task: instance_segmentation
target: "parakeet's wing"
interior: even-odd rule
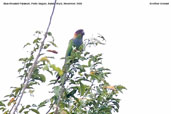
[[[72,38],[69,42],[68,47],[66,52],[66,56],[64,57],[70,56],[72,51],[73,42]]]
[[[73,42],[72,38],[69,42],[68,47],[66,52],[65,61],[66,63],[66,57],[70,56],[72,51]],[[57,81],[55,83],[60,79],[60,77],[57,73],[57,77],[56,75],[57,79]],[[63,72],[65,68],[65,62],[63,66]]]

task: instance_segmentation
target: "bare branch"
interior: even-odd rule
[[[54,101],[53,105],[52,103],[49,109],[46,113],[47,114],[50,112],[53,107],[55,103]]]
[[[21,91],[21,95],[18,102],[15,107],[13,113],[14,114],[16,113],[14,112],[16,112],[19,105],[23,97],[25,91],[28,85],[30,79],[34,70],[36,65],[37,65],[38,60],[40,56],[40,54],[43,48],[45,40],[46,40],[47,36],[51,23],[53,15],[55,10],[56,2],[58,0],[55,0],[54,3],[54,4],[50,18],[46,31],[44,37],[43,42],[42,40],[41,45],[39,51],[35,60],[31,68],[28,73],[27,77],[26,82],[24,85],[24,86]]]

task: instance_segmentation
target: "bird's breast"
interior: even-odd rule
[[[74,45],[78,48],[80,47],[81,44],[82,46],[83,41],[82,43],[82,39],[74,39],[73,41]]]

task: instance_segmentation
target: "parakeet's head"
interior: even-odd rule
[[[76,31],[74,35],[74,38],[82,38],[84,34],[85,34],[83,29],[80,29]]]

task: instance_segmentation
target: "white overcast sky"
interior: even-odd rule
[[[163,2],[163,0],[120,0],[58,0],[58,2],[69,1],[78,2],[82,2],[84,5],[70,6],[65,5],[61,6],[57,5],[50,30],[53,34],[56,40],[58,47],[57,64],[61,65],[62,63],[59,58],[64,56],[69,39],[71,39],[75,31],[81,28],[85,30],[85,38],[88,38],[99,33],[105,37],[107,41],[106,45],[96,49],[97,52],[102,52],[104,59],[104,65],[112,70],[112,74],[109,78],[111,85],[120,84],[126,86],[128,90],[124,91],[124,94],[120,94],[119,96],[122,100],[120,104],[120,109],[118,114],[171,114],[170,106],[171,106],[171,50],[171,5],[149,5],[149,2]],[[33,34],[36,30],[45,31],[47,26],[52,8],[52,6],[30,6],[23,6],[21,5],[17,6],[11,5],[5,6],[2,2],[25,2],[23,1],[32,2],[40,1],[45,2],[53,2],[53,0],[1,0],[0,9],[0,64],[0,100],[5,94],[9,93],[9,88],[16,85],[19,79],[15,78],[18,76],[17,69],[21,67],[18,61],[19,57],[24,57],[23,45],[28,42],[34,39]],[[44,94],[44,89],[38,90]],[[164,1],[169,2],[169,0],[165,0]]]

